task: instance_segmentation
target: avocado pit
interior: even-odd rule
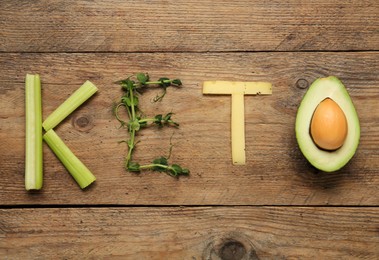
[[[335,101],[330,98],[326,98],[318,105],[313,114],[310,126],[310,133],[314,143],[320,148],[325,150],[332,151],[339,149],[344,143],[348,133],[348,126],[346,117],[343,111],[340,107]]]

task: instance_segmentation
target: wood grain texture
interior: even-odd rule
[[[298,53],[187,53],[83,54],[42,54],[36,53],[0,54],[1,73],[0,112],[0,155],[1,161],[0,200],[3,205],[43,204],[122,205],[379,205],[379,102],[378,52]],[[308,164],[297,147],[294,131],[295,114],[306,89],[301,88],[317,78],[334,74],[343,81],[351,95],[360,117],[362,134],[360,146],[353,160],[344,168],[336,173],[326,174],[317,171]],[[56,130],[70,148],[91,169],[98,179],[96,184],[84,192],[80,190],[46,145],[44,150],[45,183],[42,192],[26,193],[23,185],[24,163],[24,78],[27,73],[40,73],[43,87],[43,112],[45,117],[52,111],[87,79],[95,83],[100,91],[82,107],[65,120]],[[146,114],[154,114],[158,111],[172,111],[181,126],[176,130],[168,128],[143,130],[139,136],[140,142],[135,159],[145,163],[157,156],[168,154],[169,140],[174,132],[172,141],[174,145],[172,161],[191,168],[191,177],[175,179],[163,174],[146,172],[138,175],[126,172],[123,168],[123,157],[126,153],[126,145],[116,143],[126,138],[126,130],[118,129],[118,124],[112,114],[112,105],[121,95],[119,88],[113,82],[137,71],[149,72],[153,79],[162,76],[179,77],[185,85],[179,89],[169,89],[169,93],[161,104],[152,104],[151,100],[157,93],[153,91],[144,94],[142,107]],[[273,95],[265,97],[245,97],[246,141],[247,166],[239,167],[231,165],[230,139],[230,96],[206,96],[201,93],[202,81],[212,80],[269,81],[273,83]]]
[[[377,0],[352,1],[332,0],[309,1],[187,0],[110,0],[50,1],[2,0],[0,4],[0,259],[218,259],[379,259],[379,51],[379,4]],[[350,163],[340,171],[329,174],[319,172],[308,163],[299,150],[295,139],[294,126],[297,108],[309,84],[317,78],[335,74],[345,83],[357,109],[361,124],[361,141],[357,152]],[[44,145],[44,188],[38,192],[26,192],[24,188],[25,125],[24,100],[24,78],[26,73],[40,73],[42,81],[44,119],[87,79],[98,85],[99,92],[65,120],[56,130],[65,142],[97,177],[96,183],[83,192],[48,148]],[[183,88],[169,90],[163,102],[156,104],[150,103],[157,92],[149,91],[142,96],[142,109],[148,116],[172,111],[180,129],[145,129],[139,133],[135,159],[145,164],[155,157],[168,154],[171,136],[174,147],[171,160],[191,169],[191,176],[175,179],[163,174],[147,172],[136,174],[125,172],[122,159],[127,150],[126,145],[117,143],[127,137],[127,131],[119,126],[112,113],[112,105],[121,95],[120,89],[113,82],[140,71],[149,72],[152,78],[164,76],[180,78],[184,84]],[[233,166],[231,162],[230,137],[230,97],[202,95],[201,88],[204,80],[269,81],[274,85],[272,96],[245,97],[246,141],[247,166]]]
[[[296,0],[278,1],[265,0],[261,1],[239,0],[238,1],[212,0],[201,1],[197,0],[164,0],[126,1],[119,0],[103,1],[45,1],[23,1],[3,0],[0,4],[0,51],[5,52],[149,52],[164,51],[173,52],[248,51],[351,50],[379,50],[379,27],[379,4],[378,0],[352,1],[335,0],[307,1]]]
[[[50,259],[54,258],[69,259],[115,258],[124,259],[221,259],[227,259],[228,250],[238,250],[235,254],[252,259],[377,259],[379,255],[379,213],[377,208],[335,208],[289,207],[216,207],[118,208],[76,208],[14,209],[0,210],[0,259]]]

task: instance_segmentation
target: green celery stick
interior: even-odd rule
[[[56,126],[78,107],[88,99],[95,93],[96,93],[98,89],[94,84],[87,80],[82,86],[78,89],[66,100],[54,111],[46,118],[42,125],[45,131],[52,129]]]
[[[38,190],[42,188],[43,178],[43,169],[42,171],[43,163],[42,140],[42,112],[41,87],[40,78],[38,74],[35,75],[27,74],[25,82],[25,95],[26,99],[25,106],[26,130],[26,136],[25,168],[25,186],[26,190]]]
[[[53,129],[48,130],[43,136],[44,140],[55,154],[60,160],[76,181],[82,189],[88,186],[97,179],[95,177],[91,172],[72,152],[55,132]]]

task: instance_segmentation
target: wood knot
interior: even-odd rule
[[[298,79],[296,83],[296,87],[300,89],[304,89],[308,88],[309,84],[309,82],[305,79]]]
[[[82,115],[80,116],[74,116],[72,120],[72,124],[74,128],[80,131],[85,132],[86,132],[93,128],[94,124],[93,123],[93,117],[89,115]]]
[[[250,239],[241,234],[233,233],[227,235],[212,237],[210,242],[208,244],[203,253],[203,259],[212,260],[258,260],[259,258],[256,252]]]
[[[221,259],[230,260],[241,260],[246,254],[246,249],[242,243],[237,241],[229,241],[222,245],[222,246],[219,251],[219,255]]]

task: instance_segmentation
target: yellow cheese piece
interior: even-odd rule
[[[233,93],[232,96],[231,120],[231,133],[232,155],[232,161],[234,165],[243,165],[246,163],[245,148],[245,131],[244,126],[245,122],[244,117],[244,95],[240,93]]]
[[[244,95],[267,95],[272,94],[272,84],[268,82],[243,82],[221,81],[205,81],[203,85],[203,94],[227,94],[232,95],[231,114],[231,132],[232,154],[232,161],[234,165],[245,165],[246,163],[245,149],[244,106]]]
[[[203,84],[203,94],[227,94],[242,93],[248,95],[267,95],[272,94],[272,84],[268,82],[243,82],[221,81],[205,81]]]

